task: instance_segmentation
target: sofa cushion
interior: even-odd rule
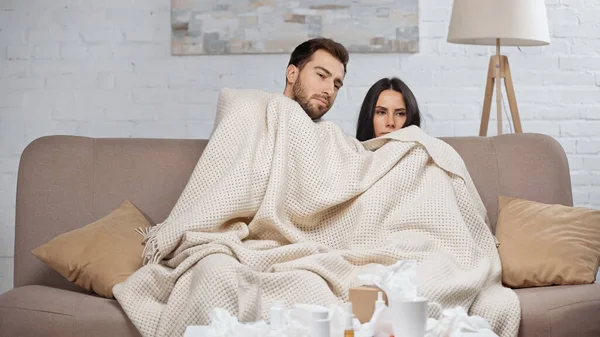
[[[600,336],[600,291],[600,284],[588,284],[590,285],[556,286],[516,289],[521,305],[522,318],[519,331],[519,337],[539,336],[550,337],[595,337]]]
[[[113,297],[112,290],[113,286],[124,281],[142,265],[143,237],[135,231],[138,227],[148,228],[150,224],[141,212],[129,201],[125,201],[115,210],[101,219],[85,226],[60,235],[32,251],[33,255],[51,267],[70,281],[89,291],[93,291],[102,296],[109,298]]]
[[[515,288],[556,285],[590,284],[594,282],[598,269],[598,262],[600,258],[600,210],[541,203],[520,199],[499,196],[499,214],[496,231],[496,237],[500,243],[499,252],[502,263],[502,280],[505,285]]]
[[[139,333],[126,316],[117,302],[113,300],[86,294],[44,286],[33,285],[13,289],[0,296],[0,336],[50,336],[73,337],[79,336],[94,337],[103,337],[107,336],[120,337],[140,337]]]

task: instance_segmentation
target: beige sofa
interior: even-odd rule
[[[140,336],[116,301],[85,293],[31,255],[31,250],[62,233],[85,225],[102,217],[118,207],[123,200],[129,199],[155,223],[164,219],[182,191],[206,143],[202,140],[128,139],[97,139],[68,136],[50,136],[33,141],[24,151],[19,167],[16,201],[16,219],[14,289],[0,296],[0,336],[64,336],[90,337],[103,336]],[[490,220],[495,227],[497,216],[497,196],[501,194],[548,203],[572,204],[570,176],[565,153],[555,140],[547,136],[532,134],[511,134],[491,138],[469,137],[444,139],[461,154],[488,209]],[[568,337],[600,336],[600,284],[573,286],[559,286],[516,290],[522,305],[522,320],[519,336]]]

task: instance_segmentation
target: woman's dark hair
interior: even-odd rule
[[[407,117],[403,128],[413,125],[420,126],[421,117],[417,101],[414,95],[408,86],[398,78],[395,77],[391,78],[383,78],[374,83],[365,96],[363,101],[358,119],[356,137],[360,141],[364,141],[375,138],[373,120],[377,101],[381,92],[391,89],[402,94],[406,108],[406,113]]]

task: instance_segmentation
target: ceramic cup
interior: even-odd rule
[[[423,337],[425,336],[428,313],[428,299],[421,297],[413,299],[399,300],[395,299],[390,301],[390,308],[393,330],[395,336],[410,337]]]

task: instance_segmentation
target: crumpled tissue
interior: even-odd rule
[[[344,336],[345,312],[342,306],[336,304],[326,307],[309,304],[295,304],[292,309],[285,310],[284,318],[285,322],[283,331],[273,331],[266,322],[262,320],[254,323],[241,323],[225,309],[217,308],[210,312],[210,326],[192,326],[187,329],[184,337],[260,337],[266,336],[273,337],[310,337],[310,330],[312,311],[317,310],[328,310],[330,322],[330,337],[340,337]],[[417,283],[417,262],[412,260],[402,260],[390,266],[386,266],[378,264],[369,264],[362,268],[357,277],[363,285],[374,285],[385,291],[388,301],[415,299],[419,297]],[[427,318],[426,337],[498,337],[485,319],[479,316],[469,316],[466,310],[461,307],[444,310],[439,319]],[[396,321],[395,312],[385,305],[381,308],[376,309],[369,322],[361,324],[357,318],[353,320],[356,337],[388,337],[394,334],[392,322]]]
[[[307,304],[296,304],[292,309],[284,311],[284,328],[278,331],[273,329],[263,320],[250,323],[243,323],[238,321],[237,317],[233,316],[226,309],[218,308],[213,309],[209,314],[210,322],[209,326],[188,326],[183,337],[290,337],[310,337],[310,329],[312,310],[323,310],[330,311],[327,307]]]
[[[429,318],[427,324],[427,331],[425,337],[499,337],[493,331],[487,320],[480,316],[469,316],[466,310],[462,307],[454,307],[456,308],[446,309],[442,312],[441,318],[437,320]]]
[[[368,264],[360,270],[357,276],[363,286],[377,286],[385,292],[389,302],[396,300],[410,300],[418,298],[417,262],[413,260],[401,260],[392,265],[386,266],[379,264]],[[432,318],[427,318],[426,337],[498,337],[484,318],[479,316],[469,316],[466,310],[461,307],[443,310],[440,320]],[[362,324],[355,319],[355,336],[387,337],[393,334],[394,312],[386,305],[382,309],[376,310],[370,321]],[[430,301],[429,305],[439,305]]]
[[[418,297],[417,262],[413,260],[401,260],[390,266],[386,266],[379,264],[369,264],[363,267],[356,277],[361,281],[362,285],[374,285],[385,291],[388,301],[395,300],[399,300],[414,299]]]
[[[216,308],[211,310],[209,314],[210,322],[209,326],[191,326],[187,328],[184,337],[240,337],[244,336],[253,337],[260,337],[267,336],[269,332],[269,328],[265,321],[261,321],[250,323],[240,323],[236,317],[231,315],[226,309]]]
[[[291,309],[286,311],[285,316],[286,326],[285,331],[279,333],[277,336],[284,336],[288,337],[292,336],[297,337],[310,337],[310,331],[313,318],[313,312],[318,311],[324,311],[328,312],[328,318],[331,320],[332,313],[330,309],[326,307],[318,305],[299,303],[294,305]]]
[[[369,286],[376,286],[385,292],[389,303],[395,301],[418,299],[417,261],[413,260],[401,260],[390,266],[386,266],[379,264],[368,264],[361,268],[357,275],[360,285]],[[393,323],[394,319],[393,311],[387,306],[383,306],[383,308],[375,309],[370,321],[363,324],[355,320],[355,336],[359,337],[364,336],[387,337],[394,334]]]
[[[440,320],[429,318],[427,321],[427,327],[425,337],[499,337],[492,329],[488,322],[483,318],[479,316],[468,316],[467,312],[461,306],[456,308],[444,310]],[[387,305],[384,308],[377,311],[369,322],[362,324],[357,320],[355,320],[355,337],[388,337],[394,335],[392,323],[393,319],[392,312]],[[332,337],[336,337],[343,336],[343,330],[335,329],[336,335],[333,334],[334,330],[332,326]]]
[[[387,335],[381,334],[381,336],[389,337],[389,336],[393,335],[390,320],[385,321],[381,319],[383,311],[384,310],[380,309],[375,311],[370,321],[363,324],[361,324],[359,320],[355,318],[353,319],[354,335],[356,337],[372,337],[376,336],[374,332],[376,331],[384,331],[388,333]],[[343,337],[344,335],[346,313],[342,305],[333,304],[328,307],[330,311],[330,317],[331,337]],[[390,325],[388,329],[380,327],[380,324],[385,324]]]
[[[253,323],[241,323],[225,309],[216,308],[211,311],[211,323],[207,326],[189,326],[183,337],[257,337],[262,336],[277,337],[310,337],[308,316],[293,310],[286,311],[286,325],[284,331],[272,331],[264,321],[260,321]],[[444,310],[439,321],[430,317],[427,321],[427,329],[425,337],[498,337],[485,319],[479,316],[469,316],[463,307],[458,307]],[[355,337],[388,337],[393,335],[393,328],[391,323],[393,319],[392,313],[388,306],[384,306],[383,308],[376,310],[370,321],[362,324],[356,319],[354,321]],[[336,305],[329,306],[331,322],[331,337],[342,337],[344,333],[344,311],[342,306]]]

